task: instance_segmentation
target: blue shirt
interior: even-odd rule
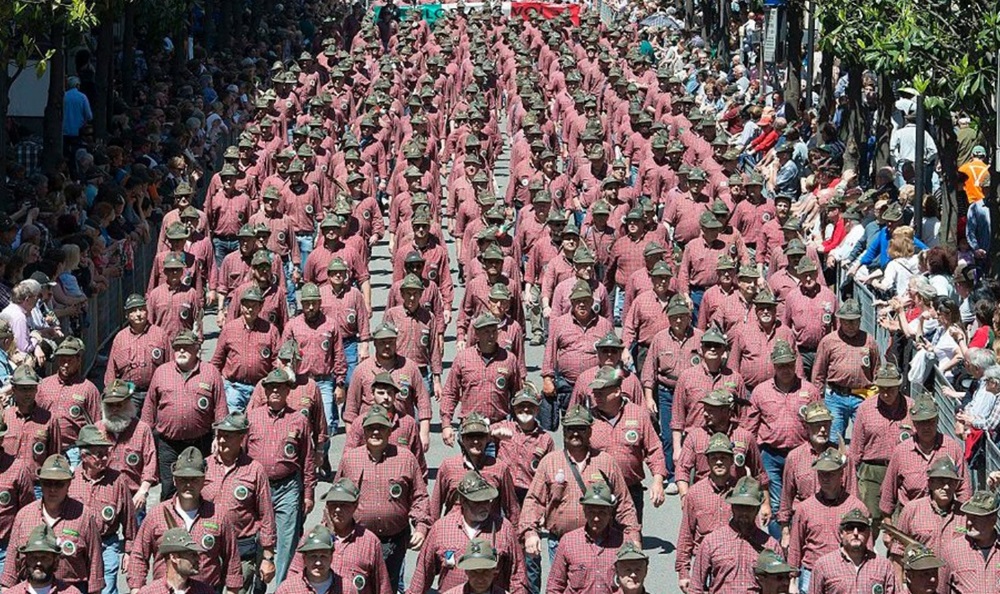
[[[989,209],[985,205],[983,200],[978,200],[969,205],[967,217],[966,232],[966,237],[970,247],[974,250],[979,249],[989,251],[991,242],[991,225]]]
[[[63,136],[79,136],[80,130],[83,126],[93,119],[93,115],[89,101],[86,95],[76,88],[71,88],[64,95]]]
[[[878,268],[884,269],[889,261],[888,249],[889,241],[891,237],[887,227],[882,226],[869,244],[867,249],[861,259],[860,263],[865,266],[870,266],[877,261]],[[914,238],[914,246],[919,251],[926,250],[927,246],[919,238]]]

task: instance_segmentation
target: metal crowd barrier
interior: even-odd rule
[[[859,303],[862,311],[861,328],[866,332],[873,335],[883,358],[888,348],[890,339],[889,332],[878,324],[878,314],[874,295],[867,286],[844,278],[839,270],[838,275],[838,286],[841,290],[841,297],[851,293]],[[1000,471],[1000,448],[991,434],[985,434],[980,443],[981,453],[976,455],[971,462],[970,467],[974,488],[986,488],[986,478],[991,472]],[[945,394],[945,389],[952,389],[951,383],[935,368],[932,394],[939,408],[939,430],[950,437],[955,438],[954,428],[959,402]]]
[[[128,295],[134,293],[145,294],[147,285],[156,251],[156,243],[157,229],[152,229],[152,240],[134,248],[132,271],[126,271],[119,277],[110,281],[107,290],[95,295],[88,300],[88,310],[90,322],[82,338],[86,346],[84,361],[85,374],[90,374],[99,354],[125,324],[124,302]]]

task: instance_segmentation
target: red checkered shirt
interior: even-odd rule
[[[407,450],[389,444],[380,461],[375,461],[365,446],[344,452],[335,479],[348,478],[360,487],[361,493],[355,515],[355,519],[383,539],[394,537],[404,532],[411,524],[416,531],[426,534],[431,524],[427,488],[415,457]]]
[[[202,495],[205,499],[216,504],[218,509],[225,510],[231,515],[235,526],[237,540],[257,536],[261,547],[265,549],[273,549],[276,543],[276,531],[275,518],[267,472],[260,462],[252,459],[242,450],[233,465],[227,468],[216,454],[207,459],[206,475]]]
[[[146,391],[156,367],[166,362],[171,351],[164,330],[150,323],[144,332],[137,334],[128,326],[118,332],[113,341],[108,360],[105,376],[105,385],[109,385],[115,379],[120,379],[134,383],[138,391]]]
[[[405,256],[411,251],[416,251],[425,259],[424,270],[425,277],[439,286],[443,302],[446,309],[451,309],[453,302],[454,294],[447,248],[437,238],[430,236],[423,247],[419,246],[412,240],[405,244],[401,243],[397,245],[393,261],[393,282],[399,281],[405,277]]]
[[[160,481],[160,469],[156,462],[156,443],[153,439],[153,430],[145,423],[135,418],[130,425],[121,433],[111,433],[104,424],[103,420],[96,422],[97,427],[112,444],[108,452],[108,466],[122,473],[130,494],[134,495],[145,480],[152,486]]]
[[[891,454],[881,490],[879,506],[886,516],[891,516],[897,507],[905,506],[909,501],[928,495],[928,479],[927,472],[933,462],[945,456],[950,457],[956,464],[960,480],[955,490],[955,498],[960,501],[966,501],[972,494],[972,487],[964,455],[966,446],[938,432],[933,449],[929,454],[923,453],[917,445],[915,436],[896,445]]]
[[[578,502],[584,494],[576,480],[565,450],[555,450],[546,455],[538,465],[522,507],[518,530],[521,536],[530,531],[539,533],[544,529],[557,538],[585,525],[583,506]],[[630,540],[639,541],[640,531],[635,509],[621,470],[611,456],[592,448],[582,467],[577,466],[585,487],[597,481],[604,481],[609,484],[617,500],[616,515],[617,522],[624,527]]]
[[[671,429],[678,431],[688,431],[703,424],[703,406],[699,400],[714,389],[724,389],[735,395],[737,408],[734,412],[734,417],[740,425],[745,425],[746,408],[746,389],[742,377],[724,364],[716,374],[712,374],[698,355],[698,361],[692,360],[692,366],[680,373],[675,390],[672,410]]]
[[[201,361],[191,372],[184,373],[174,364],[163,365],[155,371],[140,418],[157,433],[170,440],[185,440],[198,438],[211,432],[213,423],[220,421],[228,415],[228,410],[222,378],[218,370],[210,364]]]
[[[652,234],[645,234],[636,239],[628,235],[619,238],[612,244],[610,254],[611,262],[608,273],[614,273],[606,280],[613,281],[616,286],[624,287],[632,273],[645,267],[645,258],[643,253],[648,244],[657,238]]]
[[[127,555],[130,551],[138,529],[132,502],[132,494],[128,488],[128,482],[123,473],[111,468],[106,469],[98,480],[94,481],[87,478],[82,467],[78,467],[70,484],[69,497],[81,501],[93,514],[101,531],[100,538],[115,537],[119,534],[119,527],[124,538],[124,549]]]
[[[783,324],[776,321],[770,332],[765,332],[755,318],[735,326],[729,333],[731,347],[727,364],[739,373],[750,390],[772,378],[774,373],[774,368],[771,359],[771,353],[777,340],[786,340],[795,351],[795,338],[791,330]],[[801,361],[796,357],[796,368],[801,374]]]
[[[348,267],[350,280],[360,284],[370,279],[369,262],[366,253],[367,248],[358,236],[352,236],[344,240],[338,239],[331,245],[325,241],[319,244],[309,255],[304,265],[303,276],[306,282],[321,284],[328,282],[328,266],[336,258],[342,258]]]
[[[265,467],[269,480],[276,481],[299,475],[304,481],[303,499],[314,500],[316,481],[312,437],[308,418],[295,409],[288,405],[275,413],[269,406],[257,407],[247,414],[250,425],[246,445],[248,455]]]
[[[668,475],[661,441],[658,431],[653,425],[649,412],[644,405],[623,400],[621,408],[614,419],[609,419],[596,407],[592,409],[594,418],[591,441],[595,446],[612,456],[621,470],[626,482],[629,487],[640,485],[645,477],[644,462],[652,474],[667,478]]]
[[[870,398],[859,405],[855,417],[849,451],[849,455],[856,466],[865,461],[887,461],[894,448],[912,432],[912,423],[909,416],[906,399],[903,395],[899,393],[897,401],[892,407],[883,404],[881,399],[877,397]]]
[[[321,393],[314,379],[297,373],[296,382],[289,393],[287,402],[290,407],[298,410],[301,415],[306,416],[309,420],[314,446],[314,452],[320,451],[329,439],[328,430]],[[247,410],[267,406],[266,395],[263,384],[259,383],[254,387]]]
[[[245,254],[237,250],[227,255],[223,260],[221,266],[213,268],[215,272],[210,287],[224,295],[236,295],[233,291],[238,287],[251,280],[252,270],[250,265],[254,251]],[[279,279],[279,283],[284,283],[284,274],[282,268],[282,261],[278,258],[272,258],[271,272]]]
[[[167,584],[165,576],[152,581],[138,590],[138,594],[175,594],[176,590]],[[188,579],[187,588],[184,594],[216,594],[216,589],[199,580],[192,579]],[[70,591],[63,594],[72,594]]]
[[[347,364],[340,327],[336,318],[321,312],[314,323],[310,323],[303,313],[290,320],[282,332],[281,341],[283,343],[294,338],[299,344],[302,360],[297,373],[307,377],[332,376],[335,381],[345,381],[347,373]]]
[[[508,428],[512,434],[511,438],[498,439],[497,450],[497,459],[506,463],[513,474],[515,488],[526,490],[530,487],[531,482],[540,461],[555,448],[553,438],[536,423],[535,430],[530,433],[525,433],[517,422],[508,420],[500,422],[492,426]]]
[[[768,446],[781,450],[791,450],[808,440],[808,432],[799,412],[809,403],[821,399],[821,394],[812,384],[797,378],[795,386],[786,392],[778,389],[773,378],[758,385],[752,390],[748,411],[746,429],[755,435],[760,446]]]
[[[62,504],[57,520],[51,526],[62,551],[55,572],[55,579],[74,584],[86,584],[89,594],[101,592],[104,586],[104,565],[102,555],[101,529],[97,515],[100,511],[85,507],[81,501],[67,497]],[[45,523],[41,500],[28,504],[17,512],[6,547],[7,555],[0,583],[5,589],[14,586],[24,571],[23,559],[18,549],[27,543],[31,531],[36,527]]]
[[[796,344],[800,350],[812,351],[817,349],[822,339],[829,334],[835,326],[834,313],[837,307],[837,298],[828,288],[822,287],[812,296],[804,294],[800,286],[785,295],[784,324],[792,329],[796,337]]]
[[[662,218],[663,224],[668,224],[674,229],[673,236],[678,243],[690,245],[701,238],[700,225],[700,215],[704,212],[709,212],[710,203],[705,196],[699,196],[698,200],[693,200],[690,191],[681,192],[678,188],[674,188],[660,196],[665,205]],[[714,260],[712,266],[714,270]]]
[[[690,429],[685,436],[676,467],[676,477],[691,484],[708,476],[710,467],[705,453],[711,436],[716,430],[702,426]],[[736,478],[748,475],[757,479],[765,489],[770,480],[764,469],[759,448],[753,435],[741,426],[731,425],[726,434],[730,437],[734,452],[734,463],[731,474]]]
[[[705,537],[729,521],[731,514],[731,506],[725,500],[736,483],[735,479],[730,478],[724,485],[720,486],[707,477],[694,483],[681,501],[681,517],[677,542],[675,568],[679,579],[690,579],[692,561]]]
[[[321,304],[325,314],[337,320],[342,340],[353,340],[363,342],[370,340],[370,316],[362,294],[358,288],[351,286],[343,285],[341,292],[335,292],[331,284],[325,284],[320,287]]]
[[[615,565],[617,551],[623,544],[626,538],[620,528],[612,525],[598,540],[593,539],[583,526],[564,535],[560,540],[544,591],[554,594],[600,594],[614,591],[617,580]]]
[[[677,291],[681,294],[688,295],[693,287],[698,287],[704,290],[718,283],[717,263],[720,256],[724,254],[729,254],[729,250],[725,243],[718,239],[709,245],[702,235],[687,243],[684,249],[677,277]]]
[[[658,333],[649,346],[641,374],[643,387],[652,390],[656,389],[657,385],[672,389],[676,387],[678,378],[681,373],[697,364],[693,362],[697,356],[700,361],[700,342],[703,331],[695,328],[690,327],[683,339],[678,340],[669,328]]]
[[[201,317],[201,297],[195,289],[181,286],[176,290],[172,290],[166,285],[161,285],[148,292],[147,305],[150,321],[162,329],[169,344],[183,330],[194,330],[195,324]]]
[[[55,579],[50,587],[49,594],[84,594],[77,587],[67,584],[61,580]],[[9,588],[4,589],[5,593],[10,594],[36,594],[36,591],[26,579]],[[213,594],[210,592],[199,592],[195,590],[187,590],[192,594]]]
[[[19,459],[7,452],[0,451],[0,482],[0,542],[9,539],[17,511],[35,501],[34,490],[35,473],[31,461]]]
[[[257,318],[249,328],[243,316],[228,321],[221,330],[211,363],[215,367],[221,370],[223,377],[231,381],[252,386],[264,378],[273,367],[280,344],[279,332],[275,326],[262,318]]]
[[[823,337],[819,344],[813,369],[813,382],[818,386],[829,384],[851,388],[870,388],[874,381],[874,375],[880,361],[878,348],[872,336],[861,332],[848,342],[836,331]]]
[[[732,298],[739,292],[735,285],[731,285],[727,292],[721,284],[716,284],[705,290],[701,301],[697,323],[697,327],[703,330],[707,329],[710,320],[714,319],[716,311],[722,307],[722,303]]]
[[[80,428],[101,418],[101,395],[95,385],[86,379],[78,379],[68,382],[64,381],[56,374],[43,379],[39,385],[35,404],[51,411],[59,424],[62,450],[73,447],[78,436]]]
[[[749,324],[758,325],[752,303],[747,302],[743,294],[737,289],[728,294],[723,294],[714,306],[710,315],[707,320],[702,316],[699,309],[699,327],[707,328],[709,324],[713,324],[721,328],[725,333],[729,333],[735,328]],[[770,351],[762,352],[765,356],[769,355]]]
[[[960,537],[965,528],[966,516],[960,509],[961,502],[955,500],[950,511],[941,511],[928,495],[910,501],[905,505],[894,523],[897,528],[925,545],[940,556],[944,546]],[[890,554],[901,556],[904,551],[903,546],[894,539],[890,547]]]
[[[863,503],[845,490],[837,500],[831,502],[821,498],[819,493],[805,500],[798,508],[792,521],[787,561],[792,567],[813,568],[819,557],[837,549],[840,545],[839,524],[840,518],[852,509],[865,509]]]
[[[662,301],[652,289],[639,295],[631,304],[623,321],[623,334],[622,339],[626,347],[630,347],[636,342],[641,345],[650,345],[655,335],[669,327],[669,319],[666,314],[667,304],[671,296],[669,293]]]
[[[559,245],[553,243],[550,236],[549,240],[540,239],[536,241],[528,255],[528,259],[525,265],[524,279],[526,285],[540,285],[541,281],[541,276],[547,263],[560,255],[561,249]]]
[[[225,189],[220,189],[217,193],[207,195],[203,210],[208,218],[208,225],[214,235],[223,236],[235,236],[243,225],[247,223],[252,213],[252,208],[250,200],[246,193],[235,191],[230,196]]]
[[[579,405],[590,407],[596,403],[593,394],[593,389],[588,386],[595,378],[601,367],[595,366],[582,372],[573,386],[573,390],[568,406]],[[642,385],[637,375],[626,369],[618,370],[622,375],[621,391],[623,396],[633,403],[641,404],[645,402]]]
[[[3,448],[5,452],[29,463],[32,475],[39,468],[47,457],[53,454],[61,453],[61,441],[59,424],[52,413],[36,404],[28,415],[22,416],[15,405],[3,411],[3,418],[8,430],[2,441]]]
[[[516,526],[519,520],[520,507],[515,490],[512,470],[507,463],[494,458],[483,456],[482,464],[475,466],[463,453],[445,459],[439,467],[430,496],[430,511],[432,521],[436,521],[454,509],[459,498],[458,486],[465,474],[474,468],[491,484],[499,490],[499,497],[494,506],[494,512],[500,512]]]
[[[301,265],[301,254],[295,234],[294,223],[288,215],[282,215],[270,216],[263,212],[258,212],[250,217],[249,221],[250,225],[266,225],[271,232],[266,241],[266,248],[282,260],[290,259],[293,265],[299,269]]]
[[[194,541],[207,551],[200,553],[199,571],[195,577],[218,590],[224,587],[235,592],[242,587],[243,579],[235,527],[226,511],[203,498],[192,526],[189,531]],[[164,533],[171,527],[186,527],[185,520],[187,516],[178,512],[176,496],[153,507],[141,525],[130,556],[127,580],[129,587],[134,590],[143,586],[149,573],[149,559],[155,557],[153,565],[153,579],[159,579],[166,575],[165,557],[157,554],[157,549]]]
[[[442,356],[444,328],[437,321],[432,312],[418,305],[412,313],[407,311],[403,305],[398,305],[387,310],[383,317],[383,322],[395,326],[399,335],[397,341],[399,352],[404,356],[413,361],[420,367],[429,367],[432,374],[440,375],[443,370]]]
[[[812,571],[809,594],[875,593],[894,594],[903,591],[901,585],[897,585],[895,571],[890,561],[867,550],[860,566],[856,565],[839,547],[817,559]],[[985,592],[989,590],[970,590],[967,592]],[[945,583],[942,579],[941,584]]]
[[[431,311],[440,326],[444,328],[443,305],[440,290],[436,283],[424,281],[424,288],[419,299],[421,306]],[[389,290],[389,295],[386,304],[386,309],[391,308],[402,304],[401,287],[402,281],[398,281],[393,283]],[[467,295],[469,290],[467,285],[466,291]]]
[[[317,594],[314,587],[300,571],[294,574],[289,571],[286,579],[280,582],[276,590],[276,594]],[[352,591],[353,585],[345,578],[333,571],[331,574],[332,582],[329,588],[324,594],[341,594],[346,591]],[[294,559],[300,559],[305,555],[295,552]],[[333,563],[331,560],[331,570],[333,570]]]
[[[466,571],[457,568],[457,563],[471,539],[467,531],[461,509],[457,508],[435,522],[431,527],[420,551],[412,578],[406,590],[407,594],[425,594],[429,592],[437,576],[437,591],[442,592],[463,585],[466,581]],[[505,518],[498,518],[494,516],[479,526],[475,537],[489,542],[496,551],[498,562],[497,582],[509,586],[510,591],[523,592],[527,589],[523,547],[517,537],[515,525]]]
[[[541,289],[541,298],[544,299],[551,305],[555,288],[558,285],[564,280],[575,277],[575,268],[570,258],[569,259],[563,249],[558,256],[547,262],[542,272],[540,287]]]
[[[755,528],[750,535],[742,535],[736,532],[728,521],[706,536],[698,550],[693,567],[690,588],[691,594],[735,594],[753,591],[757,586],[754,569],[760,551],[766,549],[781,553],[780,544],[762,530]]]
[[[259,314],[259,318],[266,320],[276,327],[280,335],[288,321],[287,298],[286,289],[279,284],[275,276],[270,285],[262,288],[257,281],[252,278],[238,286],[232,294],[234,298],[229,301],[226,319],[231,321],[240,318],[240,301],[238,296],[242,296],[243,292],[254,285],[260,288],[264,301]]]
[[[395,408],[399,414],[413,416],[422,421],[431,419],[432,413],[430,398],[418,367],[413,361],[397,354],[391,368],[384,367],[375,355],[359,362],[352,377],[347,393],[342,420],[349,425],[357,416],[363,416],[374,401],[372,395],[372,386],[375,376],[381,372],[389,372],[401,390],[395,402]]]
[[[569,313],[550,320],[549,335],[545,347],[541,371],[542,377],[554,377],[557,372],[571,385],[575,383],[584,370],[599,364],[595,345],[599,339],[614,329],[609,319],[595,315],[584,325],[579,324],[573,313]]]
[[[813,469],[812,465],[822,452],[829,447],[835,447],[832,443],[825,446],[819,451],[814,450],[811,443],[807,442],[793,449],[787,456],[782,477],[782,488],[780,504],[776,520],[783,525],[790,525],[794,514],[803,502],[813,496],[818,490],[818,482],[817,471]],[[843,473],[845,488],[848,492],[854,493],[855,467],[849,456]]]
[[[321,219],[323,214],[319,192],[315,185],[302,183],[301,194],[293,191],[290,184],[286,184],[281,190],[281,199],[279,203],[282,212],[288,215],[293,220],[295,233],[313,233],[316,223]]]
[[[488,311],[489,295],[494,284],[502,284],[509,289],[511,296],[509,312],[515,319],[523,320],[522,289],[521,285],[505,275],[501,274],[492,281],[485,275],[477,276],[467,283],[457,322],[456,336],[461,337],[475,330],[471,328],[471,322],[482,313]]]
[[[382,546],[378,537],[359,523],[355,523],[352,531],[345,537],[337,536],[332,522],[324,510],[322,523],[327,526],[335,537],[335,544],[331,566],[334,576],[333,591],[352,592],[359,594],[396,594],[396,584],[390,586],[388,573],[382,555]],[[295,554],[292,559],[289,568],[289,576],[279,589],[290,583],[296,584],[293,588],[298,588],[298,578],[302,575],[303,559],[302,554]],[[296,590],[291,591],[302,594],[313,594],[311,588],[308,592]],[[363,585],[359,589],[356,585],[363,581]],[[301,542],[305,541],[307,535],[303,535]]]
[[[393,445],[409,450],[416,458],[422,474],[426,482],[428,472],[425,454],[420,436],[417,421],[411,416],[397,414],[393,415],[393,426],[388,441]],[[360,447],[366,443],[362,423],[348,423],[346,431],[345,449]]]
[[[497,342],[500,347],[510,353],[517,359],[521,378],[527,377],[524,347],[525,347],[525,335],[523,323],[513,319],[508,315],[499,321],[498,329]],[[470,326],[466,334],[466,344],[473,347],[478,343],[475,334],[475,329]]]
[[[484,355],[477,345],[465,349],[456,354],[444,386],[440,402],[440,416],[443,427],[451,425],[456,410],[461,404],[461,418],[473,412],[479,413],[491,421],[500,421],[509,417],[511,412],[510,403],[514,395],[521,387],[523,379],[519,362],[510,352],[497,346],[496,351],[490,356]]]
[[[357,218],[360,224],[360,230],[362,237],[366,239],[373,237],[379,240],[384,236],[385,230],[385,224],[379,205],[374,196],[369,195],[359,200],[357,196],[352,198],[352,215]]]
[[[552,311],[550,318],[558,317],[571,312],[571,301],[569,297],[578,279],[575,275],[561,281],[555,288],[552,295],[550,305]],[[595,277],[589,283],[593,291],[594,305],[597,309],[597,312],[600,316],[611,319],[613,312],[611,301],[605,284]],[[512,291],[513,296],[518,292]]]

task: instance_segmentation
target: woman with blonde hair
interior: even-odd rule
[[[890,293],[895,296],[902,297],[906,294],[910,278],[919,272],[919,259],[915,252],[914,237],[914,229],[909,226],[900,226],[893,231],[888,248],[889,261],[882,276],[874,280],[872,284],[874,288]]]

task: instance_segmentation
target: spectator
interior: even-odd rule
[[[1000,394],[1000,365],[993,364],[982,373],[981,385],[975,392],[970,402],[956,413],[955,432],[958,437],[966,439],[966,458],[970,459],[974,451],[974,447],[985,431],[993,435],[1000,423],[1000,404],[997,399]]]
[[[891,259],[881,277],[873,279],[872,286],[880,291],[887,292],[893,295],[902,297],[906,292],[909,286],[909,279],[914,275],[919,273],[919,265],[918,258],[915,253],[913,237],[913,227],[903,226],[895,229],[889,244],[888,253]]]
[[[65,147],[69,154],[73,154],[80,141],[81,131],[85,125],[93,120],[93,114],[89,100],[85,94],[80,91],[81,80],[77,77],[72,76],[67,79],[67,90],[64,95],[63,106],[63,123],[62,127]]]
[[[36,333],[30,330],[28,319],[40,294],[40,286],[36,281],[30,280],[20,281],[13,289],[11,301],[0,313],[0,317],[8,322],[12,331],[18,351],[25,355],[34,355],[39,364],[46,359],[39,347],[41,337]]]
[[[921,269],[935,288],[938,295],[947,297],[957,302],[959,298],[955,288],[953,275],[957,262],[954,252],[938,245],[922,254],[921,263]]]

